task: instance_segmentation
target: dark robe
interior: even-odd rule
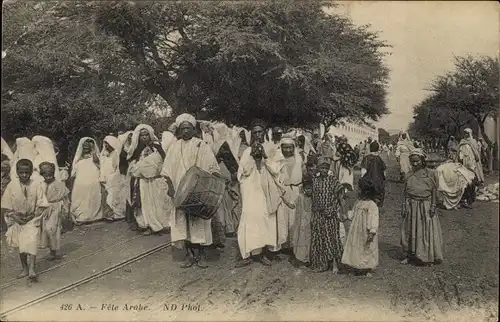
[[[368,154],[370,155],[365,156],[362,162],[361,167],[367,170],[363,177],[371,180],[374,184],[376,189],[377,195],[377,205],[382,208],[385,194],[385,180],[386,180],[384,172],[386,170],[386,166],[384,162],[379,155]]]

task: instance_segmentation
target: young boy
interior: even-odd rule
[[[3,196],[1,205],[5,210],[5,216],[7,224],[9,227],[6,235],[7,239],[7,243],[11,246],[19,249],[22,271],[17,278],[29,277],[32,282],[37,280],[35,269],[35,264],[40,233],[40,225],[41,213],[47,204],[44,198],[40,183],[31,179],[33,172],[33,164],[30,160],[22,159],[16,163],[16,170],[18,178],[12,180],[7,186]]]
[[[42,162],[40,165],[40,174],[44,180],[41,184],[44,195],[48,204],[48,207],[44,209],[41,218],[41,231],[40,248],[50,247],[50,255],[49,260],[57,260],[61,259],[61,255],[59,254],[62,225],[63,218],[69,216],[69,191],[64,182],[55,179],[55,164],[47,162]]]

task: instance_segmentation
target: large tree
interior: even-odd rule
[[[285,125],[302,126],[323,122],[329,124],[342,119],[361,121],[376,120],[387,112],[385,101],[388,71],[383,62],[382,50],[386,45],[366,27],[356,27],[346,18],[336,15],[326,15],[323,2],[279,1],[257,2],[94,2],[84,1],[34,3],[21,1],[3,5],[3,46],[7,54],[2,60],[2,134],[11,138],[16,134],[28,136],[43,133],[57,140],[74,142],[83,135],[103,136],[123,122],[129,125],[143,121],[153,122],[153,116],[147,110],[157,96],[177,114],[186,111],[234,124],[247,125],[251,117],[260,117],[272,123],[280,122]]]
[[[325,3],[305,1],[269,1],[265,2],[124,2],[103,4],[97,11],[97,24],[110,34],[119,38],[127,58],[132,60],[149,90],[162,96],[176,111],[203,112],[211,118],[244,125],[253,117],[261,117],[273,123],[278,121],[288,125],[301,125],[323,121],[328,125],[342,118],[375,120],[387,112],[385,104],[385,88],[388,72],[383,63],[381,49],[386,45],[364,27],[356,27],[348,19],[335,15],[328,15],[323,11]]]
[[[444,137],[448,139],[452,135],[457,135],[463,127],[468,126],[474,129],[478,129],[481,135],[489,147],[490,163],[487,167],[492,168],[492,141],[485,130],[485,122],[488,117],[496,118],[499,110],[499,59],[483,56],[476,56],[455,57],[455,69],[436,78],[433,83],[428,96],[414,108],[414,120],[409,129],[417,135],[428,138]]]
[[[433,92],[440,97],[443,103],[453,109],[467,113],[476,121],[482,136],[488,145],[492,147],[492,142],[485,130],[484,124],[487,117],[496,117],[499,109],[499,77],[500,67],[498,58],[483,56],[479,57],[465,56],[465,57],[455,57],[455,69],[443,76],[438,77],[435,81],[432,88]]]

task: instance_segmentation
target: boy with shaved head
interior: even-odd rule
[[[1,207],[6,210],[5,219],[9,227],[6,235],[7,243],[11,246],[19,249],[22,271],[17,278],[23,278],[29,276],[30,280],[36,281],[35,263],[39,241],[41,213],[48,206],[43,194],[40,183],[32,179],[33,169],[33,164],[30,160],[22,159],[17,162],[16,167],[17,178],[14,178],[8,185],[2,197]]]

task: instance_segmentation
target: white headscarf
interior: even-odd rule
[[[1,140],[1,153],[8,157],[10,161],[11,160],[12,161],[14,157],[14,155],[11,149],[4,139],[2,137]]]
[[[118,140],[119,140],[121,145],[124,146],[125,142],[126,142],[129,135],[134,133],[132,132],[134,131],[128,131],[118,136]]]
[[[59,172],[56,154],[54,149],[53,142],[49,138],[42,136],[34,136],[32,139],[35,149],[36,153],[34,161],[34,169],[39,172],[39,167],[42,162],[49,162],[55,164],[55,178],[59,180]]]
[[[100,170],[100,182],[106,182],[109,176],[115,172],[119,165],[119,157],[121,152],[122,146],[119,139],[113,136],[106,136],[103,141],[103,146],[101,151],[100,160],[101,169]],[[105,143],[109,144],[113,148],[113,152],[108,152],[105,147]]]
[[[14,154],[11,170],[11,178],[17,178],[17,174],[16,165],[19,160],[24,159],[30,160],[33,164],[36,156],[35,147],[32,141],[24,136],[20,138],[16,139],[16,150]]]
[[[35,149],[33,142],[29,139],[25,137],[20,138],[16,139],[16,150],[14,154],[14,156],[16,160],[16,162],[21,159],[27,159],[33,162],[36,154]]]
[[[76,164],[81,160],[83,153],[83,144],[88,140],[92,141],[93,143],[93,149],[92,154],[96,156],[99,160],[98,147],[96,142],[94,138],[88,137],[83,137],[79,142],[76,153],[75,154],[72,165],[72,175],[74,175],[74,172],[76,168]]]
[[[166,154],[170,147],[176,140],[176,139],[173,133],[169,131],[164,131],[162,134],[162,140],[161,144],[164,151]]]
[[[149,134],[152,141],[155,142],[159,142],[158,138],[156,136],[152,127],[148,125],[144,124],[139,124],[135,129],[133,133],[133,134],[130,147],[129,146],[128,154],[127,158],[130,159],[133,155],[138,146],[139,142],[139,138],[141,130],[147,130]]]
[[[122,145],[120,140],[117,137],[113,136],[109,135],[111,136],[106,136],[103,141],[103,146],[101,152],[101,157],[103,156],[107,156],[108,153],[105,147],[104,143],[108,143],[113,149],[116,153],[118,156],[121,152]]]
[[[176,119],[175,123],[178,128],[183,122],[187,122],[196,127],[196,121],[195,117],[190,114],[185,113],[180,115],[179,115]]]

